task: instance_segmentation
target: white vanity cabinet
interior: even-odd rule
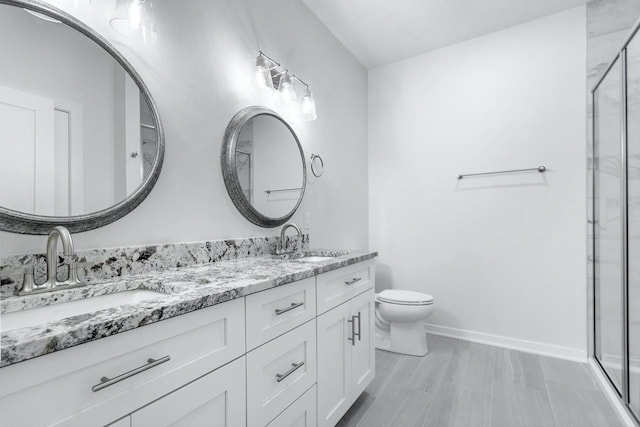
[[[335,425],[375,375],[374,348],[374,261],[366,261],[172,318],[0,369],[0,424],[15,427],[61,426],[70,427],[104,426],[115,427],[202,427],[237,426],[282,427]]]
[[[245,408],[246,394],[245,371],[245,356],[230,363],[181,388],[130,415],[131,427],[226,427],[245,426]]]
[[[346,412],[355,400],[372,380],[375,374],[375,309],[373,283],[372,277],[370,287],[362,293],[340,304],[319,316],[317,320],[317,345],[319,350],[318,359],[317,406],[319,426],[334,426]],[[321,276],[318,277],[320,287]],[[371,271],[374,265],[370,265]]]
[[[5,367],[0,369],[0,424],[13,427],[62,426],[102,426],[107,425],[176,390],[229,362],[245,354],[244,332],[244,300],[238,299],[57,352]]]

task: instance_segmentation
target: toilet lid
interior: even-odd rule
[[[379,301],[395,304],[410,305],[428,305],[433,304],[433,297],[427,294],[411,291],[390,289],[392,290],[385,290],[376,295]]]

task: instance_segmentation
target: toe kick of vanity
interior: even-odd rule
[[[375,344],[374,305],[375,261],[370,259],[291,283],[252,294],[206,308],[18,363],[0,369],[0,412],[3,424],[14,426],[105,426],[126,427],[182,425],[249,426],[289,426],[304,421],[304,425],[334,425],[373,379],[375,372],[374,349]]]

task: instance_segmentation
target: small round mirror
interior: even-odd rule
[[[249,107],[236,114],[227,127],[222,148],[222,169],[226,187],[236,207],[248,220],[257,225],[265,227],[275,227],[283,224],[292,217],[303,199],[306,183],[306,168],[303,151],[296,135],[292,128],[275,112],[262,107]]]

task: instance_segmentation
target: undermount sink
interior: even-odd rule
[[[61,303],[45,305],[40,307],[3,313],[0,316],[0,332],[5,332],[26,327],[30,327],[57,321],[70,317],[129,304],[134,304],[160,297],[166,294],[149,290],[136,289],[80,299]]]

